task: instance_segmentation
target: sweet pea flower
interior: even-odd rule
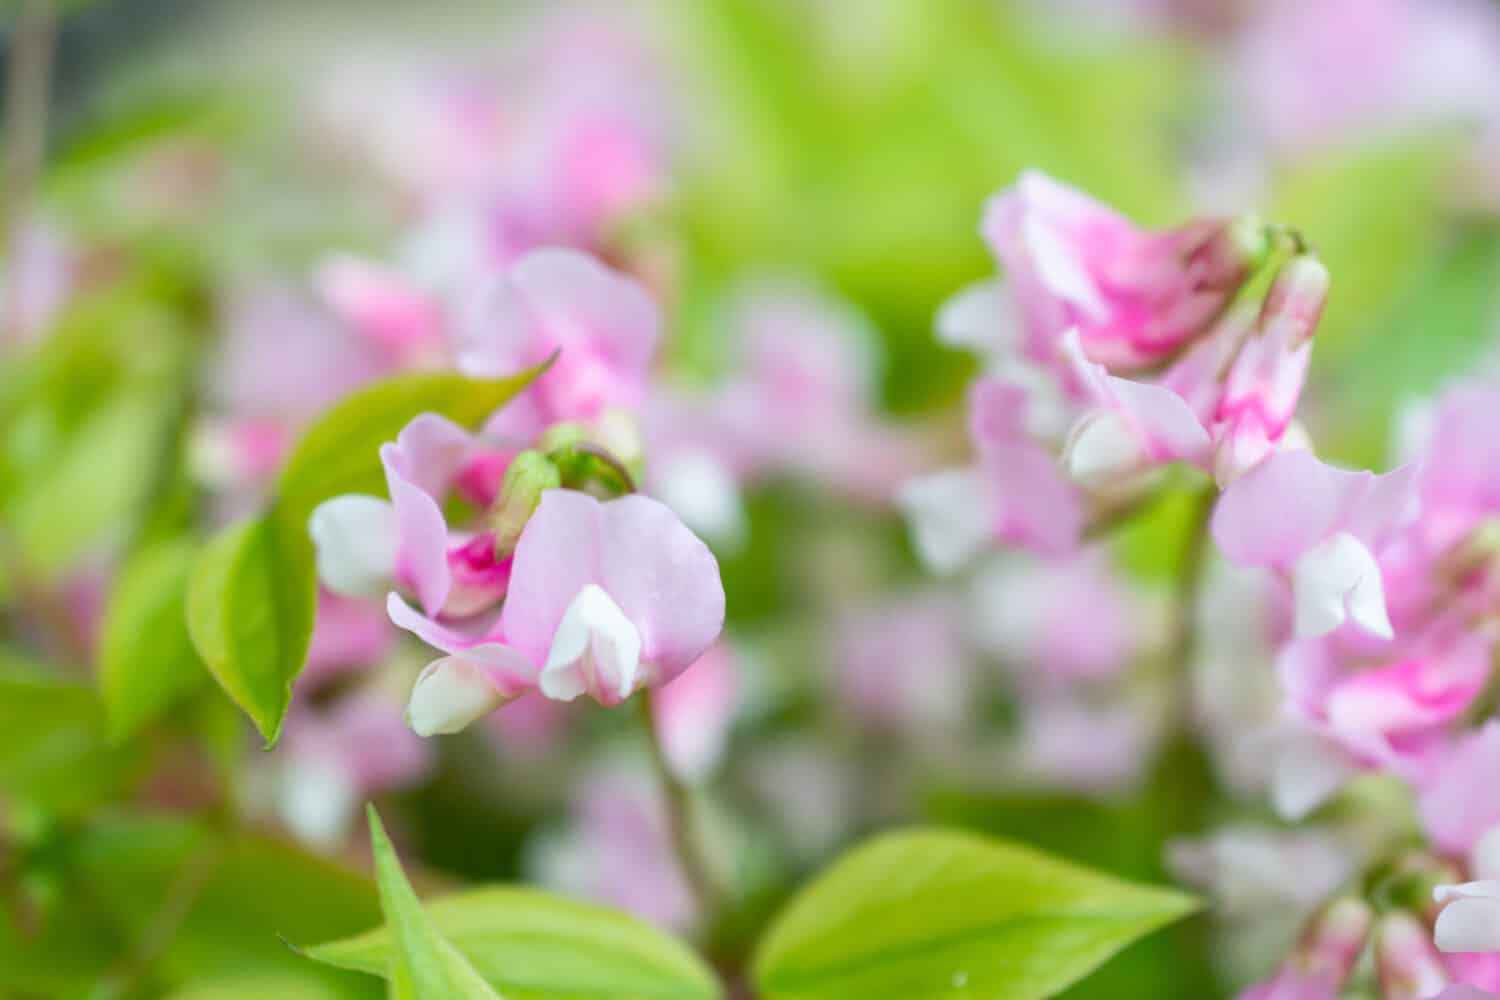
[[[488,430],[520,448],[528,445],[546,426],[563,421],[594,422],[612,408],[637,409],[642,401],[660,337],[660,313],[644,287],[584,253],[559,247],[530,251],[499,275],[477,300],[458,330],[458,365],[465,373],[481,377],[502,377],[538,365],[556,356],[550,368],[520,397],[498,412]]]
[[[1014,186],[993,197],[985,210],[982,233],[1001,263],[1022,321],[1024,352],[1046,363],[1056,359],[1060,338],[1076,328],[1086,357],[1116,369],[1141,369],[1161,362],[1213,323],[1265,250],[1263,231],[1256,224],[1238,225],[1216,221],[1193,222],[1172,231],[1148,232],[1082,193],[1034,171],[1024,172]]]
[[[1433,900],[1442,906],[1434,928],[1434,941],[1441,951],[1454,953],[1475,952],[1500,952],[1500,881],[1487,880],[1457,884],[1439,885],[1433,889]]]
[[[522,533],[515,552],[506,599],[498,620],[471,631],[446,626],[418,614],[395,593],[387,601],[392,620],[450,655],[428,666],[415,685],[407,717],[420,735],[455,731],[514,697],[533,689],[550,698],[568,702],[585,693],[604,705],[618,705],[640,688],[670,682],[708,649],[723,627],[724,595],[716,561],[705,545],[662,503],[637,494],[606,502],[572,490],[548,490]]]
[[[1291,581],[1295,603],[1294,626],[1298,637],[1320,637],[1350,621],[1373,636],[1389,638],[1393,635],[1377,554],[1382,543],[1410,519],[1415,502],[1416,470],[1410,466],[1382,475],[1340,469],[1323,463],[1303,450],[1278,451],[1241,477],[1223,495],[1213,515],[1212,533],[1221,550],[1236,565],[1273,568]]]
[[[1410,777],[1422,774],[1439,747],[1445,728],[1467,710],[1482,689],[1490,671],[1491,636],[1481,632],[1448,637],[1432,636],[1411,645],[1403,655],[1373,667],[1343,651],[1335,638],[1293,642],[1284,649],[1276,665],[1286,693],[1286,708],[1294,724],[1305,728],[1286,732],[1279,741],[1281,758],[1273,789],[1280,810],[1287,816],[1301,816],[1325,799],[1361,768],[1382,767]]]

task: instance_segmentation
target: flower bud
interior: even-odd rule
[[[1297,954],[1300,964],[1327,975],[1334,981],[1342,982],[1351,972],[1363,949],[1371,927],[1373,916],[1370,906],[1362,900],[1351,896],[1333,900],[1317,915],[1299,944]]]
[[[1263,335],[1273,334],[1284,324],[1288,329],[1282,341],[1288,349],[1295,349],[1312,336],[1320,319],[1330,289],[1330,275],[1325,265],[1311,254],[1298,254],[1290,259],[1280,270],[1268,293],[1261,315],[1261,328]]]
[[[1419,1000],[1432,997],[1439,993],[1450,981],[1441,957],[1433,945],[1427,928],[1408,912],[1396,911],[1383,917],[1376,932],[1376,964],[1383,997],[1387,1000]]]
[[[493,516],[496,557],[510,553],[545,490],[561,487],[561,475],[556,465],[547,455],[535,450],[527,450],[515,455],[507,469]]]

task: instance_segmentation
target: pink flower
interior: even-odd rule
[[[640,688],[669,682],[707,650],[723,628],[724,596],[715,558],[666,506],[638,494],[603,503],[571,490],[548,490],[525,528],[516,549],[507,596],[498,621],[466,630],[446,627],[419,615],[394,593],[387,602],[393,621],[452,655],[429,666],[417,682],[408,714],[414,728],[423,735],[453,731],[522,692],[535,688],[548,697],[568,702],[585,693],[606,706],[619,704]]]
[[[1380,476],[1367,472],[1352,472],[1324,464],[1305,451],[1279,451],[1238,479],[1223,495],[1213,516],[1212,534],[1225,555],[1236,565],[1273,568],[1291,580],[1295,601],[1295,630],[1300,637],[1323,636],[1350,620],[1371,635],[1389,638],[1392,634],[1377,555],[1382,543],[1409,520],[1414,508],[1415,470],[1408,466]]]
[[[431,296],[415,287],[410,280],[386,266],[347,254],[337,254],[325,259],[316,270],[315,284],[330,309],[352,329],[367,338],[389,357],[394,366],[408,367],[430,363],[443,357],[445,319],[441,305]]]
[[[642,286],[587,255],[573,250],[552,248],[529,252],[509,268],[487,289],[459,331],[458,360],[461,369],[475,376],[498,377],[521,371],[557,355],[551,367],[523,395],[498,413],[490,429],[518,446],[526,446],[545,426],[562,421],[594,421],[610,408],[636,409],[641,403],[660,336],[660,311]]]
[[[1302,254],[1289,261],[1280,271],[1264,303],[1258,325],[1241,343],[1226,376],[1210,424],[1216,447],[1214,473],[1221,485],[1232,482],[1280,446],[1292,422],[1311,357],[1311,339],[1319,321],[1329,289],[1329,273],[1321,262]]]
[[[1086,357],[1114,368],[1135,369],[1159,363],[1205,329],[1218,317],[1262,250],[1258,231],[1240,232],[1221,222],[1198,222],[1160,233],[1144,231],[1102,204],[1035,171],[1028,171],[1010,188],[993,197],[986,209],[982,233],[1002,263],[1024,327],[1023,351],[1041,361],[1055,360],[1062,335],[1076,328]]]

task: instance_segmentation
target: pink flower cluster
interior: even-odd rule
[[[390,620],[447,654],[423,671],[412,693],[407,720],[422,735],[456,731],[483,714],[531,690],[564,702],[586,694],[605,705],[619,704],[640,688],[670,682],[709,649],[723,625],[724,597],[714,556],[665,505],[639,494],[602,501],[576,489],[558,489],[560,473],[532,479],[550,460],[534,449],[525,467],[516,458],[521,450],[544,447],[549,428],[595,426],[608,411],[628,415],[641,401],[660,332],[656,305],[638,284],[576,251],[541,249],[521,258],[490,287],[456,351],[463,369],[493,376],[557,358],[532,386],[474,435],[433,413],[419,416],[381,450],[390,500],[351,494],[322,503],[310,520],[322,582],[335,592],[358,597],[387,591]],[[455,498],[473,513],[451,524],[448,509]],[[632,464],[637,456],[614,453],[610,462]]]
[[[899,498],[912,520],[918,549],[936,570],[953,570],[996,541],[1057,555],[1078,547],[1092,520],[1128,498],[1154,470],[1176,463],[1203,469],[1227,486],[1272,453],[1304,444],[1293,417],[1310,358],[1311,341],[1328,288],[1328,272],[1308,253],[1279,252],[1280,234],[1251,220],[1194,222],[1167,232],[1145,232],[1106,207],[1042,175],[1029,173],[990,202],[982,232],[1006,270],[1005,284],[989,283],[962,292],[939,316],[939,335],[948,343],[980,350],[990,369],[970,389],[970,432],[978,461],[909,482]],[[1268,291],[1258,300],[1244,294],[1269,257],[1282,260]]]

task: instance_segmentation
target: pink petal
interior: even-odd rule
[[[710,550],[664,504],[640,495],[631,495],[600,506],[600,548],[599,581],[641,632],[644,660],[656,666],[660,684],[669,681],[703,654],[719,635],[724,623],[725,599],[717,562]]]
[[[540,669],[547,659],[558,626],[571,602],[587,584],[597,582],[601,560],[601,503],[592,497],[572,490],[548,490],[519,538],[513,559],[510,583],[501,619],[503,635]]]
[[[1222,495],[1212,519],[1212,533],[1218,545],[1232,562],[1245,566],[1286,567],[1333,531],[1344,506],[1345,491],[1336,477],[1336,471],[1302,450],[1275,453],[1235,481]]]

